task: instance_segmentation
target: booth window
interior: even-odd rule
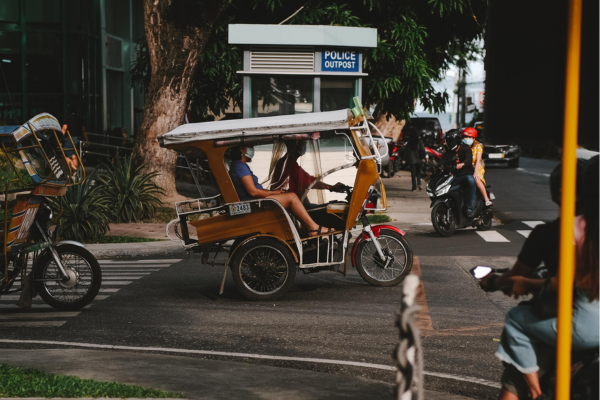
[[[321,80],[321,111],[332,111],[342,109],[355,107],[351,99],[358,94],[356,94],[356,79],[340,78],[323,78]]]
[[[312,77],[267,76],[251,77],[251,117],[260,117],[306,113],[313,112],[313,99],[314,81]]]

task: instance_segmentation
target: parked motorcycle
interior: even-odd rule
[[[435,149],[429,147],[425,147],[425,151],[428,157],[427,157],[426,161],[422,163],[421,170],[421,177],[423,181],[428,182],[431,176],[438,168],[441,162],[444,147],[442,146],[441,148]]]
[[[596,348],[591,350],[572,352],[571,357],[571,388],[570,399],[574,400],[595,399],[599,399],[599,349]],[[551,368],[540,380],[540,387],[546,399],[556,400],[556,377],[555,370]],[[480,266],[473,267],[470,271],[471,275],[478,281],[491,274],[498,274],[508,272],[508,269],[495,269],[488,266]],[[536,352],[541,355],[555,354],[557,348],[539,343]],[[533,274],[535,278],[543,279],[547,278],[545,267],[538,267]],[[511,284],[501,288],[506,295],[511,292]],[[529,300],[522,303],[531,301]]]
[[[490,230],[493,217],[492,206],[486,207],[483,197],[478,189],[476,192],[476,203],[473,212],[473,217],[467,217],[465,211],[465,200],[467,195],[455,181],[455,177],[452,173],[454,162],[442,166],[432,173],[428,184],[426,190],[431,199],[431,206],[432,210],[431,217],[432,223],[436,232],[441,236],[448,237],[453,235],[456,228],[475,227],[480,230]],[[493,194],[488,191],[488,195],[490,199],[494,199]],[[489,184],[487,188],[492,187]]]

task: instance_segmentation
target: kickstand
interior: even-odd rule
[[[222,294],[224,290],[224,287],[226,279],[228,268],[228,264],[226,264],[225,267],[222,281],[220,289],[219,295],[223,295]]]

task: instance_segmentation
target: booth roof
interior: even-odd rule
[[[159,137],[159,141],[165,146],[181,144],[207,140],[222,139],[236,137],[246,137],[262,135],[269,135],[309,133],[328,130],[343,129],[348,129],[353,116],[350,109],[344,109],[335,111],[299,114],[232,120],[185,124]]]

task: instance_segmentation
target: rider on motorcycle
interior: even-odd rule
[[[475,170],[474,176],[476,184],[484,199],[486,208],[492,205],[487,193],[486,184],[484,177],[485,171],[482,158],[483,152],[483,147],[481,143],[476,140],[478,133],[476,129],[471,127],[463,129],[463,143],[471,147],[473,155],[474,170]]]
[[[471,219],[474,215],[474,209],[476,201],[476,185],[474,177],[473,159],[473,155],[470,147],[462,142],[462,135],[460,131],[456,129],[452,129],[447,132],[445,137],[446,145],[449,150],[442,157],[442,164],[455,163],[455,168],[452,173],[455,177],[455,182],[459,184],[462,188],[468,190],[468,195],[466,203],[466,216]]]

